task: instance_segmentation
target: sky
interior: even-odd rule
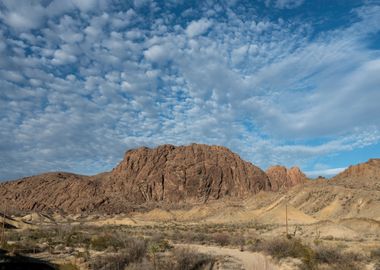
[[[271,165],[298,166],[311,177],[334,175],[350,165],[380,157],[380,1],[340,0],[267,0],[247,1],[225,0],[217,1],[159,0],[29,0],[0,0],[0,180],[13,179],[48,171],[68,171],[83,174],[94,174],[112,169],[123,157],[126,150],[142,146],[154,147],[161,144],[186,145],[192,143],[200,143],[226,146],[246,160],[264,169]]]

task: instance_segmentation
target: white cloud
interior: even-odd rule
[[[24,0],[18,1],[5,0],[1,2],[5,8],[0,11],[0,17],[3,21],[14,29],[19,30],[24,30],[33,29],[39,27],[43,23],[46,14],[45,10],[41,5],[36,2]]]
[[[167,45],[161,44],[163,45],[154,45],[145,51],[144,54],[145,58],[150,61],[159,63],[163,63],[171,58],[173,52],[171,47]]]
[[[304,3],[304,0],[265,0],[265,5],[268,7],[272,5],[274,5],[274,7],[281,9],[291,9],[296,8],[300,6]]]
[[[320,176],[327,177],[332,177],[338,174],[346,169],[345,167],[340,167],[342,168],[333,168],[318,170],[308,171],[304,172],[307,176],[311,178],[315,178]]]
[[[234,65],[241,63],[244,60],[249,49],[249,47],[248,45],[244,45],[240,47],[233,50],[232,53],[231,59]]]
[[[134,0],[133,2],[135,7],[138,8],[140,8],[150,3],[152,1],[150,0]]]
[[[98,4],[98,1],[96,0],[71,0],[81,11],[86,12],[92,10],[96,8]]]
[[[278,8],[285,8],[289,9],[298,7],[303,4],[304,0],[277,0],[275,6]]]
[[[264,167],[278,163],[286,165],[300,165],[311,171],[331,169],[310,166],[315,158],[345,151],[350,151],[379,142],[379,80],[377,75],[380,71],[379,54],[364,47],[362,41],[368,33],[379,31],[377,10],[360,10],[361,16],[355,24],[341,29],[324,32],[311,38],[313,23],[290,18],[286,20],[271,19],[253,10],[246,16],[239,2],[213,7],[213,13],[206,2],[186,13],[186,20],[194,19],[188,24],[162,7],[160,12],[152,1],[136,4],[136,10],[115,10],[113,5],[103,9],[105,1],[82,2],[76,6],[70,1],[53,1],[47,7],[39,6],[40,12],[26,17],[33,22],[29,25],[6,22],[10,13],[23,14],[23,10],[8,0],[6,8],[1,10],[0,37],[0,152],[1,178],[17,177],[46,170],[67,170],[83,173],[94,173],[113,167],[121,157],[125,149],[145,145],[152,146],[163,143],[186,144],[194,142],[224,145],[239,153],[242,157]],[[144,12],[147,7],[151,11],[150,20]],[[283,0],[279,5],[288,8]],[[221,12],[227,17],[218,17]],[[35,31],[27,32],[33,26]]]
[[[71,54],[67,51],[61,49],[54,51],[54,58],[52,59],[52,63],[56,65],[60,65],[69,64],[73,63],[77,61],[77,57],[76,56]]]
[[[186,34],[191,38],[200,35],[204,34],[212,25],[212,23],[210,20],[203,18],[197,21],[193,21],[188,25],[186,29]]]

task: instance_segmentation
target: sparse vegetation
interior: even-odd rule
[[[214,264],[214,259],[208,255],[197,253],[196,251],[186,248],[179,248],[174,251],[173,256],[176,263],[174,270],[192,270],[203,269],[201,268],[207,265],[212,266],[213,262]]]
[[[328,266],[328,269],[345,269],[352,270],[361,269],[360,264],[363,258],[357,254],[350,252],[343,252],[335,247],[328,247],[323,245],[319,245],[313,248],[301,242],[301,240],[293,238],[290,239],[285,238],[266,241],[258,241],[250,247],[251,250],[264,252],[279,260],[288,257],[297,258],[302,261],[302,269],[309,270],[320,269],[321,266]]]
[[[302,241],[300,237],[270,239],[261,236],[261,232],[273,230],[276,226],[255,223],[235,224],[206,224],[156,223],[155,225],[137,226],[117,226],[105,225],[101,227],[89,226],[77,226],[59,225],[21,231],[7,231],[7,250],[22,253],[29,253],[44,252],[52,257],[62,255],[69,256],[81,264],[86,265],[91,269],[145,269],[149,270],[186,269],[205,269],[214,263],[216,259],[189,249],[179,249],[176,244],[181,243],[214,245],[266,253],[279,262],[288,257],[299,259],[301,269],[307,270],[344,269],[352,270],[364,268],[365,258],[355,253],[345,251],[353,244],[348,245],[345,240],[326,240],[321,238],[309,244]],[[368,253],[368,262],[378,262],[375,267],[379,268],[380,250],[376,249]],[[60,266],[60,270],[67,270],[76,269],[76,265],[68,263]]]
[[[66,263],[68,264],[63,264],[59,266],[58,270],[79,270],[79,267],[78,266],[71,263]]]
[[[215,243],[221,246],[225,246],[229,244],[230,242],[230,238],[228,234],[224,233],[217,233],[213,235],[213,239]]]

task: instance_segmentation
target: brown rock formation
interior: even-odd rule
[[[166,201],[171,202],[200,200],[205,202],[210,199],[218,199],[225,196],[244,197],[270,188],[268,179],[263,171],[250,163],[244,161],[225,147],[193,144],[189,146],[180,146],[164,145],[154,149],[142,148],[129,151],[125,154],[124,160],[111,172],[111,179],[116,182],[125,182],[125,190],[136,202],[157,201]]]
[[[152,149],[144,147],[127,151],[122,162],[110,172],[92,176],[83,176],[67,173],[49,173],[0,184],[0,204],[7,204],[15,209],[40,211],[55,210],[61,210],[65,212],[98,211],[113,213],[130,211],[131,207],[148,202],[162,202],[166,203],[185,202],[205,202],[226,197],[243,198],[254,194],[262,190],[270,190],[270,183],[268,177],[262,170],[248,162],[244,161],[225,147],[193,144],[189,146],[179,146],[165,145]]]
[[[277,191],[287,189],[298,184],[306,182],[307,178],[306,177],[301,171],[298,167],[293,167],[288,170],[286,167],[277,165],[271,167],[267,169],[266,174],[268,175],[271,185],[272,192],[273,191]]]
[[[83,176],[69,173],[58,172],[56,173],[47,173],[35,176],[25,178],[0,184],[0,205],[3,205],[12,210],[30,210],[34,211],[57,210],[79,211],[82,210],[95,210],[98,205],[103,198],[100,186],[100,182],[94,177]]]
[[[380,159],[371,159],[366,162],[351,166],[331,179],[330,184],[336,184],[341,185],[350,188],[360,189],[379,190],[380,192]]]

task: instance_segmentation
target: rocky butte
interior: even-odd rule
[[[93,212],[98,212],[116,213],[133,211],[145,204],[164,203],[168,204],[185,203],[204,203],[214,200],[231,197],[241,199],[253,196],[261,191],[279,190],[285,187],[287,188],[302,182],[306,179],[302,172],[296,168],[288,170],[284,167],[277,166],[269,169],[267,174],[256,166],[243,160],[236,154],[224,147],[197,144],[186,146],[163,145],[153,149],[145,147],[130,150],[126,152],[123,160],[111,171],[92,176],[86,176],[61,172],[47,173],[0,184],[0,203],[16,210],[27,211],[60,211],[68,213]]]

